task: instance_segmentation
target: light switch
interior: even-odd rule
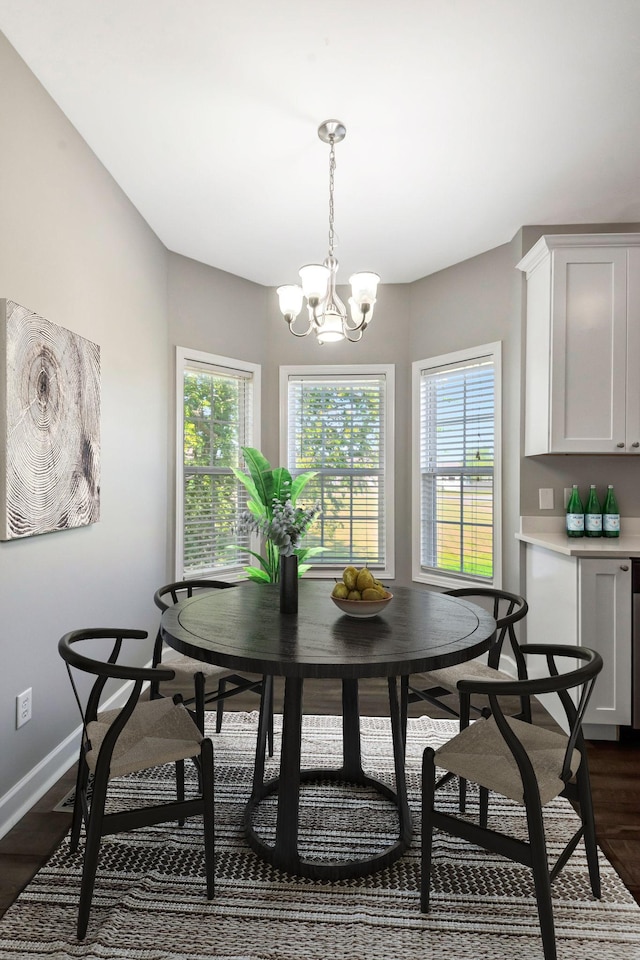
[[[553,488],[539,488],[539,506],[540,510],[550,510],[554,508],[554,493]]]

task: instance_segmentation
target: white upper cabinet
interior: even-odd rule
[[[527,277],[526,356],[525,367],[525,455],[559,453],[640,454],[640,234],[544,235],[518,265]]]

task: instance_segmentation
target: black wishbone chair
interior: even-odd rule
[[[545,655],[549,675],[538,679],[502,681],[461,680],[459,689],[467,695],[481,694],[489,698],[490,715],[478,720],[436,751],[427,746],[423,754],[421,911],[429,912],[433,830],[439,829],[532,868],[545,960],[557,960],[550,884],[567,862],[580,840],[584,838],[591,888],[594,896],[600,898],[600,882],[594,820],[586,749],[582,731],[582,720],[597,676],[603,665],[599,654],[585,647],[531,644],[520,647],[524,655]],[[556,693],[566,714],[568,734],[555,732],[504,714],[499,701],[502,696],[528,697]],[[542,808],[557,796],[566,797],[578,805],[581,824],[550,871],[548,865]],[[453,776],[476,782],[480,788],[479,824],[435,810],[435,792]],[[488,828],[488,793],[489,789],[525,806],[528,833],[528,843]],[[557,660],[581,661],[582,665],[563,674],[558,671]],[[445,773],[436,783],[436,767]]]
[[[482,660],[473,660],[405,678],[401,682],[401,696],[403,708],[403,724],[406,730],[406,704],[425,701],[460,719],[460,730],[469,725],[471,712],[480,715],[483,709],[471,703],[471,697],[458,687],[460,679],[499,680],[509,681],[514,679],[512,675],[499,669],[501,659],[508,641],[516,666],[518,679],[527,679],[526,661],[521,652],[514,627],[528,613],[528,604],[522,596],[493,588],[473,587],[445,591],[445,595],[466,599],[472,602],[491,601],[488,605],[496,622],[496,637],[488,653],[486,665]],[[521,700],[519,717],[529,722],[531,718],[529,699],[524,696]],[[464,780],[460,779],[459,792],[461,812],[465,810],[466,786]],[[452,693],[458,696],[458,710],[446,702]]]
[[[236,674],[233,670],[199,661],[184,655],[179,655],[166,662],[174,672],[174,679],[168,683],[155,682],[151,684],[150,699],[179,694],[186,706],[194,712],[197,726],[204,733],[205,710],[208,704],[216,704],[216,734],[221,730],[225,700],[245,691],[252,691],[262,697],[265,686],[273,684],[273,677],[244,677]],[[201,591],[232,588],[235,584],[214,580],[184,580],[165,585],[155,592],[154,603],[163,612],[172,605]],[[155,641],[152,662],[154,668],[162,663],[164,644],[159,628]],[[269,750],[269,755],[273,757],[273,710],[271,705],[269,712],[267,731]],[[270,694],[268,701],[272,706],[273,699]]]
[[[138,702],[144,682],[169,681],[174,673],[169,667],[158,669],[127,666],[116,662],[124,640],[147,640],[147,631],[99,628],[72,631],[59,639],[58,650],[65,663],[82,718],[82,734],[70,842],[71,852],[77,850],[83,820],[86,828],[86,835],[77,929],[78,940],[84,939],[88,924],[101,842],[103,836],[173,820],[181,824],[187,816],[203,816],[207,898],[214,897],[214,778],[212,742],[203,736],[185,707],[169,698]],[[175,763],[177,799],[172,802],[109,813],[104,812],[109,779],[167,763]],[[124,706],[100,712],[99,707],[106,683],[110,679],[133,682]],[[185,800],[184,759],[197,760],[202,794]],[[81,654],[74,647],[79,641],[113,641],[107,661]],[[71,668],[95,676],[94,681],[84,709]],[[94,775],[90,799],[87,790],[90,773]]]

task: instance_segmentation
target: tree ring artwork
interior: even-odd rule
[[[98,521],[100,514],[100,346],[7,299],[0,301],[0,377],[2,392],[0,411],[0,440],[4,454],[4,465],[0,473],[0,540],[10,540],[88,525]]]

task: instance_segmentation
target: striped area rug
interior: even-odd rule
[[[542,953],[530,871],[452,837],[436,837],[431,914],[419,912],[419,799],[421,751],[426,743],[441,744],[456,731],[456,722],[422,718],[409,721],[407,770],[416,830],[411,850],[395,865],[365,879],[328,882],[289,877],[261,861],[246,845],[241,830],[242,808],[249,794],[257,721],[256,714],[226,712],[221,735],[213,735],[216,761],[216,898],[210,903],[205,898],[201,822],[191,819],[182,830],[167,824],[104,840],[87,939],[80,945],[75,938],[80,856],[70,854],[66,840],[0,922],[0,959],[11,960],[31,958],[109,960],[428,960],[540,960]],[[583,852],[580,847],[553,885],[559,960],[640,960],[640,910],[605,857],[601,857],[603,900],[592,899]],[[395,823],[391,805],[363,789],[340,785],[316,784],[303,788],[301,829],[306,837],[305,856],[358,858],[391,840]],[[335,717],[306,717],[304,726],[303,763],[308,767],[340,765],[341,721]],[[363,718],[363,765],[367,773],[392,783],[391,742],[388,720]],[[147,794],[150,801],[173,794],[173,771],[167,766],[144,776],[126,777],[114,783],[113,804],[122,806]],[[576,819],[568,802],[556,800],[545,809],[550,857],[555,858],[574,828]],[[518,805],[493,797],[489,816],[494,825],[524,836],[524,817]],[[260,811],[260,827],[267,835],[273,822],[273,806],[265,802]],[[456,808],[456,785],[442,794],[441,805]],[[477,797],[471,794],[469,810],[475,813]]]

